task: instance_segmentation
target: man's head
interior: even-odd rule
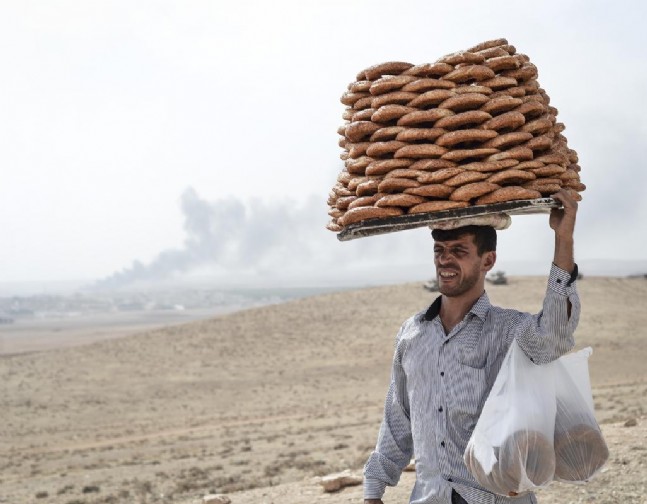
[[[485,274],[492,269],[496,260],[496,251],[497,235],[495,229],[489,226],[467,226],[450,230],[433,229],[432,234],[434,241],[434,260],[440,292],[449,297],[457,297],[467,293],[480,295],[484,287]]]

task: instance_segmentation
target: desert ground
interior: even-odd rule
[[[404,319],[428,305],[436,295],[423,290],[422,282],[362,289],[300,299],[282,304],[250,309],[202,321],[140,331],[117,338],[93,338],[90,344],[74,331],[72,344],[29,346],[29,352],[0,355],[0,503],[38,503],[69,504],[122,503],[200,503],[204,494],[226,493],[233,503],[361,503],[361,486],[348,487],[336,493],[325,494],[313,478],[345,469],[358,473],[374,445],[388,381],[395,334]],[[590,369],[596,413],[611,452],[609,461],[597,478],[585,485],[554,484],[539,492],[540,504],[598,503],[647,504],[647,278],[584,277],[578,284],[584,310],[576,336],[578,348],[592,346]],[[547,279],[540,277],[511,277],[508,285],[487,285],[492,303],[534,312],[539,311]],[[384,503],[405,503],[416,475],[405,472],[398,487],[388,489]]]

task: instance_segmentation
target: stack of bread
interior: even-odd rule
[[[497,39],[442,57],[434,63],[415,65],[403,62],[391,62],[375,65],[360,72],[340,99],[346,107],[343,116],[345,123],[338,129],[345,168],[341,171],[328,197],[331,220],[327,227],[336,233],[351,224],[370,219],[431,212],[480,205],[546,197],[565,187],[578,201],[585,187],[580,180],[577,152],[568,147],[563,124],[556,120],[558,112],[537,80],[538,72],[527,56],[519,53],[504,39]]]

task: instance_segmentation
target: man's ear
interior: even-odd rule
[[[490,271],[494,266],[496,262],[496,251],[489,251],[484,253],[483,268],[486,271]]]

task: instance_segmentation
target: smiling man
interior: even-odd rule
[[[407,320],[398,332],[390,386],[386,398],[385,411],[376,446],[365,467],[364,504],[381,504],[386,485],[396,485],[403,469],[414,456],[416,464],[416,482],[410,497],[410,504],[482,504],[514,502],[520,504],[536,503],[535,494],[529,493],[512,499],[490,493],[476,482],[463,463],[463,453],[509,347],[515,339],[527,356],[537,364],[550,363],[574,347],[573,334],[579,318],[580,304],[575,285],[577,274],[573,253],[573,235],[578,204],[563,190],[552,196],[563,205],[551,211],[549,223],[555,234],[555,251],[542,310],[537,315],[491,305],[484,288],[486,275],[496,263],[496,230],[486,226],[470,226],[449,230],[434,230],[434,261],[440,294],[430,307]]]

